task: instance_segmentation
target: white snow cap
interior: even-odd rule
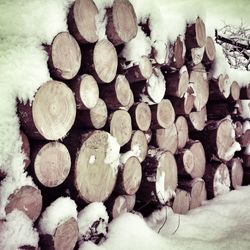
[[[43,213],[41,218],[39,222],[39,228],[41,232],[41,233],[46,234],[54,235],[55,231],[57,227],[65,222],[72,217],[76,219],[77,221],[77,208],[76,204],[73,200],[68,197],[61,197],[51,203],[52,204],[48,207],[46,209]]]

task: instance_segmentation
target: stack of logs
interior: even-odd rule
[[[169,45],[171,52],[163,63],[157,59],[158,49],[153,47],[150,56],[143,55],[140,61],[123,63],[126,59],[121,57],[123,46],[136,36],[138,28],[142,29],[146,35],[150,35],[150,19],[138,25],[133,7],[128,0],[115,0],[112,7],[106,10],[107,19],[106,30],[107,39],[98,40],[95,21],[99,11],[92,0],[76,0],[68,12],[68,32],[59,33],[50,45],[44,46],[49,56],[48,65],[52,80],[42,85],[38,90],[31,105],[18,102],[18,115],[20,119],[23,143],[23,151],[26,155],[25,169],[33,178],[38,188],[24,186],[10,196],[6,209],[6,214],[17,208],[22,210],[34,221],[39,220],[40,213],[53,201],[60,196],[69,196],[76,201],[79,209],[94,201],[104,202],[112,219],[125,211],[143,211],[142,207],[171,205],[176,213],[186,213],[190,209],[200,206],[205,199],[210,199],[242,184],[244,171],[250,175],[250,171],[242,170],[250,166],[250,156],[244,155],[238,144],[243,148],[250,144],[250,130],[242,131],[241,99],[249,99],[250,87],[241,89],[236,81],[230,82],[227,74],[222,74],[216,79],[209,77],[216,54],[213,38],[206,36],[206,30],[202,19],[198,17],[195,23],[187,25],[185,38],[177,37],[176,42]],[[77,240],[70,242],[66,249],[73,249]],[[246,183],[250,183],[250,178],[245,178]],[[54,234],[54,242],[59,242]]]

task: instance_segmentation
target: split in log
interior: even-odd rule
[[[108,20],[106,28],[106,33],[108,38],[115,46],[128,42],[134,38],[136,36],[138,27],[137,24],[137,18],[133,7],[131,3],[127,0],[115,0],[113,4],[112,8],[107,9],[107,14]]]
[[[178,170],[178,175],[181,176],[191,175],[195,167],[195,160],[194,155],[192,151],[188,149],[182,149],[181,151],[177,152],[177,154],[175,156],[176,161]]]
[[[196,20],[196,22],[187,26],[185,37],[185,41],[187,49],[189,49],[197,47],[201,47],[205,46],[206,42],[206,30],[205,25],[203,21],[199,16]]]
[[[82,62],[82,68],[81,70],[86,73],[90,74],[95,78],[98,83],[109,83],[115,79],[116,73],[118,65],[118,61],[116,49],[110,41],[106,39],[102,39],[95,44],[93,49],[92,47],[85,50],[83,50],[83,55],[84,54]]]
[[[241,160],[239,159],[241,158],[233,158],[232,160],[228,162],[227,166],[229,170],[231,183],[231,187],[232,189],[236,189],[237,187],[242,185],[243,181],[243,175],[244,173]]]
[[[151,125],[151,129],[166,128],[170,127],[174,122],[175,118],[175,111],[170,100],[166,99],[161,100],[158,104],[150,105],[151,112],[152,116]]]
[[[176,191],[176,194],[174,199],[172,208],[173,208],[174,213],[179,214],[187,214],[190,208],[190,194],[184,190],[178,188]]]
[[[18,112],[22,128],[27,135],[32,138],[37,139],[57,140],[66,136],[66,135],[72,126],[75,120],[76,112],[76,105],[73,93],[64,83],[56,81],[49,81],[38,89],[31,106],[27,103],[28,104],[18,103]]]
[[[250,99],[250,84],[249,82],[248,86],[242,87],[240,90],[240,99]]]
[[[212,100],[222,100],[228,98],[230,94],[230,91],[231,83],[227,74],[226,75],[220,74],[218,78],[219,79],[211,79],[209,83],[209,99]]]
[[[201,206],[203,201],[205,201],[207,198],[207,194],[204,180],[200,178],[196,178],[192,180],[179,180],[178,183],[178,187],[186,191],[190,194],[190,209],[193,209]]]
[[[183,95],[187,92],[189,80],[189,75],[187,70],[185,66],[183,66],[180,70],[179,72],[170,73],[165,75],[166,83],[166,96],[175,96],[181,98],[185,96]]]
[[[139,188],[141,182],[142,176],[142,170],[140,162],[137,158],[133,156],[129,158],[128,159],[124,164],[120,164],[118,171],[118,175],[115,190],[116,191],[120,194],[130,195],[134,195],[136,193]]]
[[[146,56],[142,56],[140,59],[139,64],[137,65],[135,65],[129,68],[124,70],[124,73],[129,83],[135,83],[141,81],[148,80],[152,74],[153,70],[151,61]]]
[[[72,80],[69,87],[71,88],[75,95],[76,105],[77,109],[82,110],[84,110],[94,108],[98,101],[99,97],[99,89],[96,81],[93,77],[93,76],[87,74],[83,74],[85,75],[79,76],[76,79]]]
[[[202,61],[204,64],[204,65],[208,66],[206,65],[211,65],[212,63],[215,59],[216,52],[215,45],[214,41],[212,37],[208,36],[206,39],[205,50],[204,55]]]
[[[128,143],[131,138],[132,132],[132,127],[131,118],[128,112],[124,110],[118,110],[110,114],[109,118],[110,130],[110,134],[116,138],[120,146],[124,146],[127,142]]]
[[[202,111],[197,111],[191,112],[188,116],[188,121],[189,129],[190,131],[195,130],[202,131],[204,128],[207,121],[207,109],[205,105],[201,110]]]
[[[142,163],[142,181],[139,189],[137,195],[138,200],[145,202],[149,202],[151,201],[160,204],[165,204],[174,196],[175,190],[177,186],[177,168],[175,159],[172,153],[154,148],[150,148],[148,152],[146,159]]]
[[[73,5],[70,9],[68,16],[68,25],[69,31],[75,38],[79,43],[94,43],[98,40],[96,24],[96,17],[98,14],[98,10],[93,0],[76,0],[73,4]]]
[[[21,211],[27,215],[34,223],[40,215],[42,208],[42,196],[40,190],[34,187],[30,186],[24,186],[19,189],[17,189],[14,193],[9,196],[7,206],[6,204],[5,210],[6,214],[10,213],[14,210],[16,209]]]
[[[22,142],[21,150],[23,153],[25,157],[24,162],[24,170],[28,169],[27,168],[30,164],[30,144],[28,138],[24,133],[25,132],[20,131],[21,138]],[[1,173],[0,175],[1,176]],[[1,180],[1,177],[0,178]]]
[[[100,129],[104,127],[107,121],[108,116],[108,112],[107,107],[105,103],[102,99],[99,98],[97,103],[94,108],[92,108],[89,110],[79,110],[77,113],[76,121],[75,125],[80,128],[90,129],[92,128],[96,129]]]
[[[240,96],[240,87],[237,81],[233,81],[230,88],[230,94],[228,98],[229,101],[233,101],[234,102],[239,100]]]
[[[62,80],[69,80],[76,76],[80,68],[81,64],[81,60],[82,56],[80,48],[76,40],[67,32],[60,32],[53,40],[51,46],[46,46],[48,49],[49,58],[48,63],[50,70],[51,75],[56,78]]]
[[[111,83],[109,84],[105,84],[99,86],[100,92],[100,97],[103,99],[107,106],[109,110],[114,110],[118,109],[122,107],[126,107],[128,105],[131,98],[132,90],[131,92],[130,86],[128,81],[124,75],[117,75],[116,79]]]
[[[173,97],[169,97],[170,100],[174,108],[176,115],[187,115],[193,110],[195,97],[194,95],[187,93],[186,93],[183,98]]]
[[[135,103],[129,110],[130,116],[131,114],[132,125],[133,129],[139,129],[143,131],[148,131],[149,127],[150,129],[151,119],[151,111],[148,104],[143,102],[138,102],[140,103]]]
[[[187,142],[189,137],[189,133],[188,124],[186,118],[184,116],[180,116],[176,119],[175,124],[177,132],[177,148],[180,149],[185,147],[186,143]]]
[[[71,160],[69,152],[65,145],[59,142],[50,142],[37,144],[32,145],[32,150],[31,157],[33,165],[33,169],[35,177],[43,186],[52,188],[58,186],[64,182],[68,176],[70,171],[71,165]]]
[[[204,177],[205,182],[207,191],[207,199],[211,199],[219,195],[221,195],[230,191],[230,178],[229,171],[226,165],[222,163],[214,162],[216,163],[211,163],[206,166],[206,171]]]

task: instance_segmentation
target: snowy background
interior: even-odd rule
[[[19,134],[19,123],[16,113],[16,98],[25,102],[31,100],[38,87],[51,78],[47,68],[47,55],[40,44],[50,44],[53,38],[57,33],[67,30],[66,19],[67,9],[74,0],[0,0],[0,136],[0,170],[7,173],[7,176],[0,186],[0,219],[4,218],[8,221],[4,235],[0,235],[0,249],[13,250],[25,238],[27,243],[34,244],[38,239],[37,232],[32,229],[32,223],[19,212],[11,213],[6,217],[4,209],[8,196],[16,189],[26,184],[34,185],[31,179],[23,171],[23,161],[24,157],[21,151],[21,142]],[[190,211],[188,215],[175,215],[169,210],[158,211],[145,221],[136,215],[126,214],[116,219],[110,224],[108,238],[102,245],[96,246],[91,243],[82,245],[81,249],[197,249],[250,249],[250,187],[242,187],[212,201],[208,201],[203,207]],[[223,1],[159,0],[152,1],[148,0],[131,0],[137,13],[138,22],[151,14],[153,19],[153,37],[157,40],[163,42],[174,41],[179,34],[185,34],[186,23],[195,20],[198,15],[202,17],[206,25],[208,35],[214,36],[214,29],[223,26],[223,21],[229,24],[239,24],[242,20],[250,27],[249,15],[250,11],[250,1],[246,0]],[[240,85],[244,85],[250,82],[250,73],[230,70],[221,50],[217,45],[216,67],[214,72],[215,76],[221,73],[228,73],[232,80],[237,80]],[[105,5],[111,5],[112,1],[94,0],[100,10]],[[162,229],[158,232],[167,215],[167,220]],[[247,112],[246,116],[250,116]]]

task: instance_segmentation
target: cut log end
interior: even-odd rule
[[[188,131],[188,126],[186,118],[183,116],[179,116],[176,120],[175,124],[177,132],[177,136],[178,142],[177,146],[179,150],[180,149],[183,148],[188,140],[189,134],[188,136],[189,129]]]
[[[102,99],[99,99],[95,107],[90,110],[90,117],[92,124],[95,129],[99,129],[105,126],[105,125],[107,121],[108,116],[108,112],[107,107],[105,103]]]
[[[185,214],[189,211],[190,207],[190,194],[186,191],[181,189],[177,189],[176,191],[176,195],[174,199],[173,205],[173,209],[174,213],[181,214]]]
[[[116,79],[115,86],[116,95],[119,102],[121,106],[126,106],[128,105],[131,98],[131,91],[129,83],[125,77],[126,76],[120,75],[118,75]]]
[[[178,36],[174,44],[174,56],[173,60],[176,68],[178,68],[178,69],[182,67],[184,63],[185,60],[184,59],[183,53],[185,49],[184,46],[185,46],[183,42],[180,37],[181,36]]]
[[[24,155],[25,155],[24,164],[24,170],[28,169],[27,168],[30,164],[30,146],[28,138],[24,133],[25,132],[20,131],[20,132],[22,143],[21,149]]]
[[[142,75],[145,79],[149,79],[152,74],[153,71],[152,64],[148,58],[149,57],[143,56],[142,56],[139,63],[139,68]]]
[[[202,111],[191,112],[189,115],[190,130],[195,130],[202,131],[204,128],[206,124],[207,120],[207,110],[205,105],[201,110]]]
[[[196,40],[199,46],[200,47],[204,46],[206,42],[206,30],[205,25],[203,21],[199,16],[196,20],[195,26]]]
[[[240,89],[239,85],[237,81],[233,81],[230,88],[230,95],[233,101],[235,101],[239,100],[240,96]]]
[[[208,36],[206,40],[205,49],[205,56],[207,60],[207,61],[212,62],[214,61],[216,53],[215,45],[213,40],[212,37]]]
[[[124,213],[128,212],[126,198],[123,196],[119,196],[115,199],[112,209],[112,216],[113,218],[117,218],[120,215]]]
[[[205,201],[207,198],[207,194],[204,180],[199,178],[192,180],[193,184],[192,185],[191,196],[190,209],[193,209],[201,206],[203,201]]]
[[[228,166],[230,174],[231,180],[231,186],[234,190],[235,189],[243,184],[243,175],[244,173],[241,161],[239,158],[234,158],[229,162]]]

